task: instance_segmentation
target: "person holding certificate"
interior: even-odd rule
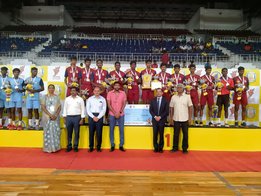
[[[145,61],[146,65],[146,70],[145,68],[142,72],[141,70],[141,75],[142,93],[142,100],[143,104],[149,104],[152,99],[153,99],[154,95],[154,91],[151,90],[151,82],[154,76],[156,75],[156,71],[152,69],[151,68],[152,62],[151,60],[147,60]]]

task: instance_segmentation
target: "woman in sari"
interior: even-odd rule
[[[55,91],[55,86],[51,83],[48,87],[48,94],[43,97],[42,104],[41,104],[43,112],[42,118],[44,133],[44,138],[43,151],[49,153],[58,151],[61,149],[60,144],[60,137],[61,133],[60,128],[60,120],[59,116],[61,109],[60,98],[54,93]]]

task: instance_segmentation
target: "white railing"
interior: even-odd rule
[[[104,60],[105,61],[128,61],[135,60],[141,62],[139,61],[144,61],[148,59],[155,60],[160,63],[162,54],[158,53],[120,53],[101,52],[103,53],[95,52],[83,52],[61,51],[54,51],[52,52],[43,52],[39,53],[38,57],[64,58],[68,58],[68,59],[73,56],[77,56],[77,59],[82,60],[86,58],[90,58],[93,60],[99,59],[99,58]],[[217,60],[222,61],[226,61],[228,60],[228,56],[218,56],[215,54],[209,54],[205,56],[200,54],[186,53],[171,53],[169,54],[170,58],[170,61],[175,62],[180,62],[184,61],[188,62],[193,61],[196,63],[203,63],[207,61],[208,60],[212,62],[216,64]]]

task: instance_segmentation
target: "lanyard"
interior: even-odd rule
[[[209,78],[208,75],[205,75],[207,79],[210,83],[214,83],[212,81],[211,75]]]
[[[178,82],[180,74],[179,73],[176,77],[176,74],[174,74],[174,78],[176,82],[175,84],[178,84]]]
[[[165,84],[166,77],[166,73],[165,73],[163,78],[162,74],[161,72],[160,76],[161,74],[162,83]]]
[[[244,77],[244,75],[242,80],[240,76],[238,76],[238,77],[243,85],[244,85],[245,82]]]

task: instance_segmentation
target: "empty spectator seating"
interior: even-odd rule
[[[23,25],[17,26],[11,25],[13,26],[5,26],[5,27],[1,29],[1,31],[12,32],[47,32],[60,31],[65,30],[69,28],[69,26],[61,26],[45,25]]]
[[[256,54],[260,55],[261,53],[261,43],[259,42],[243,43],[225,42],[217,42],[219,45],[226,48],[232,52],[236,54]]]
[[[259,34],[254,32],[250,30],[218,30],[202,29],[195,29],[194,32],[200,34],[206,34],[218,36],[230,36],[243,37],[256,36],[260,36]]]

